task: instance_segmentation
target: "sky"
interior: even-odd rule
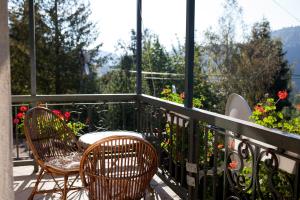
[[[136,0],[90,0],[92,12],[91,19],[96,22],[99,30],[99,40],[95,43],[103,43],[102,50],[109,52],[116,52],[116,49],[118,41],[123,41],[128,44],[130,40],[130,33],[131,29],[136,29]],[[161,43],[167,50],[171,50],[172,44],[176,45],[178,41],[184,43],[185,34],[186,0],[142,0],[142,30],[148,28],[153,33],[158,35]],[[300,0],[237,0],[243,11],[243,19],[250,31],[251,25],[256,22],[260,21],[264,18],[270,21],[271,29],[276,30],[286,27],[296,26],[300,26],[300,12],[298,12],[300,5]],[[222,15],[224,0],[195,0],[195,41],[201,41],[204,31],[209,29],[214,30],[218,30],[218,18]]]

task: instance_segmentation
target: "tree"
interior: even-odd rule
[[[28,5],[27,1],[11,0],[9,6],[9,18],[10,40],[11,69],[12,94],[30,94],[30,68],[29,45],[29,25],[28,20],[29,22],[28,13]],[[36,30],[37,35],[39,35],[40,31],[44,27],[42,23],[39,22],[43,21],[41,19],[42,16],[37,14],[36,17],[36,22],[40,25]],[[38,7],[35,8],[38,10]],[[36,44],[39,45],[40,43]]]
[[[218,111],[222,113],[224,112],[226,100],[230,93],[232,93],[235,88],[231,83],[235,76],[234,74],[237,70],[236,60],[239,54],[239,47],[236,42],[236,27],[239,23],[243,28],[242,10],[239,6],[236,0],[226,0],[224,6],[223,5],[224,10],[223,14],[219,20],[219,28],[218,32],[214,32],[210,30],[206,31],[205,35],[205,39],[201,45],[202,47],[201,63],[203,72],[208,75],[207,79],[213,86],[219,90],[215,90],[218,97]]]
[[[94,45],[94,48],[90,48],[98,36],[95,25],[89,19],[90,11],[88,1],[77,1],[73,0],[69,1],[61,0],[43,0],[35,3],[36,25],[36,41],[37,63],[37,89],[38,93],[63,93],[96,92],[91,90],[88,91],[83,85],[85,83],[95,90],[96,73],[96,69],[104,62],[104,58],[100,56],[99,51],[100,45]],[[12,65],[12,71],[16,71],[18,75],[23,72],[24,76],[19,79],[12,77],[14,83],[13,92],[22,93],[29,90],[29,83],[24,85],[23,80],[30,80],[29,75],[29,68],[28,59],[29,61],[28,48],[28,5],[22,0],[13,0],[10,15],[10,24],[12,32],[11,37],[12,60],[16,60]],[[90,73],[86,76],[84,66],[88,64]],[[88,54],[89,60],[85,59],[84,54]],[[21,90],[22,84],[27,87]]]
[[[278,41],[271,39],[271,33],[270,26],[268,21],[264,19],[260,22],[254,24],[251,34],[246,40],[239,42],[235,42],[235,24],[232,22],[233,16],[240,15],[242,17],[241,10],[235,0],[227,0],[224,8],[226,12],[220,21],[220,33],[218,34],[210,31],[206,33],[206,40],[204,44],[203,60],[206,71],[215,77],[210,81],[219,88],[220,96],[223,96],[223,101],[220,102],[220,106],[224,108],[227,97],[232,93],[237,93],[243,96],[248,102],[250,106],[254,106],[258,102],[268,93],[274,96],[279,89],[288,89],[288,84],[290,77],[289,67],[282,51],[282,44]]]
[[[142,71],[153,72],[144,76],[142,80],[143,89],[143,93],[150,94],[155,96],[159,96],[164,86],[171,81],[164,81],[163,78],[158,77],[155,73],[160,72],[174,72],[174,71],[170,64],[170,60],[169,56],[164,47],[160,44],[158,36],[152,33],[147,29],[143,32],[142,43]],[[135,61],[136,51],[136,33],[132,29],[131,35],[131,39],[130,44],[126,44],[123,42],[119,42],[119,48],[124,52],[120,57],[118,64],[113,67],[117,70],[110,73],[106,76],[102,78],[105,84],[110,84],[104,87],[108,88],[112,91],[127,92],[133,92],[136,90],[133,90],[135,81],[131,80],[135,79],[135,74],[129,72],[130,70],[135,71],[136,69]],[[111,81],[106,78],[109,76],[119,76]]]
[[[133,56],[131,55],[125,54],[121,56],[119,64],[114,67],[115,69],[105,75],[101,77],[100,81],[101,91],[103,93],[134,93],[135,91],[135,74],[129,72],[133,68],[134,64]]]
[[[175,72],[174,68],[170,64],[170,59],[168,54],[164,47],[160,44],[159,39],[159,37],[155,34],[150,33],[148,30],[145,30],[144,35],[143,46],[142,63],[142,67],[144,71],[152,72],[173,73]],[[170,84],[172,80],[167,81],[163,81],[164,77],[160,77],[162,78],[157,77],[159,76],[152,73],[148,76],[144,77],[148,79],[148,86],[150,90],[150,95],[157,96],[159,96],[165,84]],[[158,80],[155,79],[160,78]]]
[[[218,111],[219,108],[217,106],[220,100],[220,96],[217,91],[214,84],[212,84],[209,78],[208,74],[206,70],[207,69],[205,61],[206,60],[205,51],[204,47],[196,43],[195,45],[194,62],[194,90],[193,97],[198,98],[202,100],[203,108],[212,111]],[[175,72],[184,75],[185,63],[185,47],[178,41],[177,46],[173,46],[172,51],[170,54],[171,64],[174,68]],[[177,82],[176,86],[180,91],[184,91],[184,80]]]
[[[238,69],[235,74],[236,83],[235,86],[237,91],[247,99],[249,104],[252,106],[263,99],[266,93],[271,97],[275,98],[278,91],[289,88],[290,74],[289,66],[286,59],[284,57],[285,54],[282,49],[282,43],[279,41],[271,38],[271,32],[269,22],[264,19],[260,22],[253,25],[251,37],[248,42],[240,45],[240,56],[237,62]]]

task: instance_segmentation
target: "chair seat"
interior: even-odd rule
[[[81,156],[83,156],[79,153],[75,152],[69,155],[62,157],[49,158],[47,162],[45,162],[45,165],[51,167],[60,168],[66,170],[72,170],[79,169]]]

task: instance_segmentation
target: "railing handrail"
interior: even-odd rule
[[[140,95],[131,93],[127,94],[73,94],[51,95],[38,95],[34,96],[28,95],[12,95],[12,103],[36,102],[40,101],[45,102],[85,102],[94,101],[111,102],[134,101],[139,100],[155,106],[163,108],[201,121],[206,122],[217,127],[223,128],[229,131],[257,140],[287,151],[291,151],[300,154],[300,136],[294,134],[283,132],[279,130],[267,128],[257,124],[216,113],[196,108],[186,108],[181,104],[172,102],[144,94]]]
[[[258,141],[280,148],[279,150],[283,150],[290,151],[300,154],[300,136],[295,134],[288,133],[275,129],[268,128],[251,122],[238,119],[220,114],[208,111],[202,109],[192,108],[186,108],[181,104],[176,103],[165,100],[151,96],[142,94],[143,95],[138,95],[138,100],[148,103],[148,104],[163,108],[192,118],[198,120],[209,123],[211,125],[231,131],[235,133],[239,133],[241,136],[245,136]]]
[[[38,95],[34,96],[28,95],[12,95],[12,103],[16,103],[35,102],[40,102],[38,101],[45,102],[57,102],[61,101],[66,102],[78,102],[99,101],[119,102],[124,101],[136,101],[136,94],[130,93],[126,94],[69,94],[49,95]]]

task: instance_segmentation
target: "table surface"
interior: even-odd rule
[[[143,138],[144,137],[140,134],[136,132],[130,131],[102,131],[98,132],[93,132],[85,134],[81,136],[80,135],[79,141],[81,144],[88,145],[92,144],[104,138],[111,136],[135,136],[141,138]]]

